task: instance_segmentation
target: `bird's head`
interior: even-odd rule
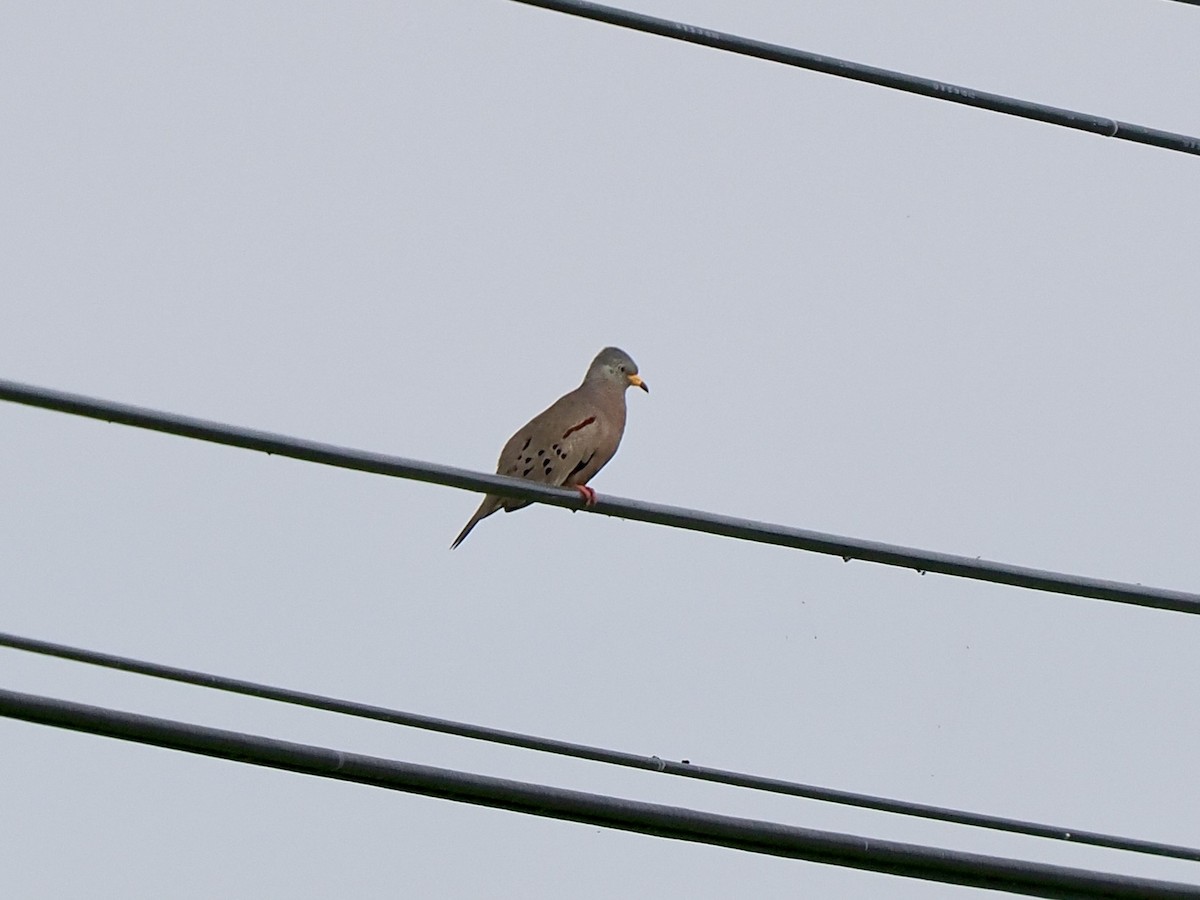
[[[614,347],[607,347],[598,354],[590,365],[585,381],[599,380],[619,386],[623,389],[632,386],[638,387],[648,393],[648,385],[639,377],[637,364],[626,352]]]

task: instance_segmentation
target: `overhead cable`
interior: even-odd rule
[[[981,91],[957,85],[838,59],[635,12],[580,0],[515,0],[520,3],[656,35],[841,77],[1024,118],[1191,154],[1200,154],[1200,138],[1160,130],[1103,117]]]
[[[1040,897],[1117,898],[1200,898],[1199,886],[1049,865],[815,830],[509,780],[385,759],[10,691],[0,689],[0,716],[249,764],[580,823],[851,868]]]
[[[897,814],[1159,856],[1200,861],[1200,849],[1160,843],[861,794],[669,760],[469,724],[166,665],[0,632],[0,646],[252,697],[537,751],[757,790]]]
[[[0,380],[1,400],[327,465],[515,498],[621,518],[842,557],[847,562],[853,559],[1055,593],[1195,614],[1200,613],[1200,595],[1067,574],[853,538],[688,509],[604,495],[592,506],[586,506],[578,492],[512,477],[491,474],[317,442],[8,381]]]
[[[621,518],[842,557],[847,562],[853,559],[1049,592],[1194,614],[1200,613],[1200,595],[1178,591],[1067,574],[841,536],[601,494],[594,506],[586,506],[578,492],[524,480],[327,444],[8,381],[0,380],[1,400],[327,465],[493,494]]]

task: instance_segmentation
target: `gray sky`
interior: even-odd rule
[[[592,485],[605,492],[908,545],[1178,589],[1200,589],[1197,362],[1200,160],[933,101],[490,0],[447,3],[6,4],[0,29],[0,377],[400,455],[489,470],[509,434],[577,381],[598,348],[614,342],[634,355],[654,393],[633,392],[623,449]],[[486,520],[457,552],[445,549],[478,502],[477,496],[0,405],[0,587],[4,630],[451,718],[851,790],[1163,841],[1199,845],[1197,619],[1188,616],[965,582],[540,507]],[[971,891],[478,809],[0,720],[8,774],[0,782],[0,894],[13,897],[454,896],[545,898],[796,896],[951,898]],[[810,50],[1184,133],[1200,133],[1194,93],[1200,9],[1162,0],[824,2],[639,0],[636,9]],[[1198,867],[962,829],[575,762],[297,710],[0,651],[3,686],[395,758],[870,836],[1200,883]]]

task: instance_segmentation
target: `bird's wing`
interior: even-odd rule
[[[559,486],[578,482],[573,479],[602,455],[607,460],[615,450],[615,443],[608,436],[613,430],[607,417],[586,392],[577,389],[563,397],[532,420],[512,437],[503,450],[497,468],[498,473]],[[605,445],[612,443],[612,449],[607,451]],[[507,509],[517,508],[511,504],[506,504]]]

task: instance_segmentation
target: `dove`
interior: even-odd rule
[[[496,473],[578,490],[588,505],[595,504],[595,491],[586,484],[614,456],[623,435],[626,419],[625,391],[633,385],[649,393],[649,388],[639,375],[637,365],[627,353],[613,346],[600,351],[590,365],[580,386],[562,397],[513,435],[502,449]],[[480,521],[501,509],[510,512],[527,505],[530,501],[498,497],[488,494],[450,547],[457,547]]]

